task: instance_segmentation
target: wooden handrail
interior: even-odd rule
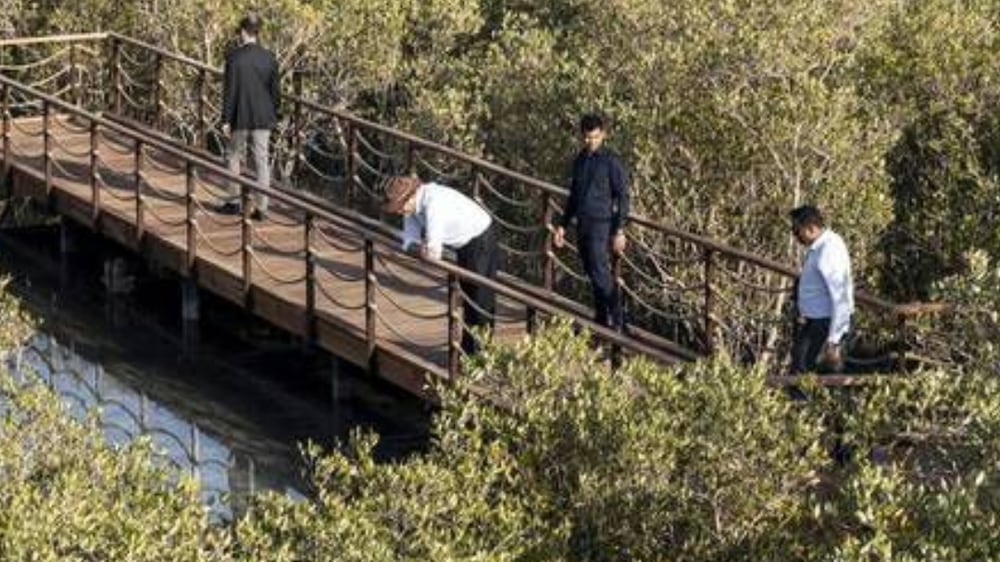
[[[94,32],[90,33],[68,34],[47,36],[16,38],[0,39],[0,48],[14,46],[26,46],[39,44],[60,43],[67,43],[95,41],[104,41],[109,35],[109,33],[101,32]]]

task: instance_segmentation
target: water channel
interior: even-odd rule
[[[344,440],[351,429],[360,426],[379,432],[381,439],[378,453],[381,459],[396,459],[426,447],[431,410],[425,403],[313,349],[206,293],[200,297],[201,313],[195,344],[181,317],[181,289],[178,280],[146,264],[125,261],[133,287],[125,296],[111,296],[102,280],[104,264],[128,254],[83,231],[72,231],[74,252],[66,254],[66,232],[55,225],[0,231],[0,275],[12,278],[10,288],[38,320],[38,331],[16,361],[23,371],[35,371],[64,397],[71,415],[80,415],[99,406],[105,433],[111,443],[121,443],[145,434],[153,440],[166,462],[201,478],[207,503],[220,515],[227,516],[234,498],[251,491],[275,490],[299,497],[307,494],[299,445],[309,440],[330,447]]]

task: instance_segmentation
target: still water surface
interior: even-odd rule
[[[108,440],[120,444],[147,434],[163,453],[163,461],[197,475],[204,484],[206,501],[223,516],[229,512],[225,496],[263,488],[300,496],[306,493],[299,446],[308,440],[332,447],[354,427],[365,426],[381,434],[380,457],[393,460],[426,446],[430,412],[425,404],[356,371],[342,369],[335,377],[332,358],[317,353],[307,354],[293,341],[204,294],[198,347],[186,346],[180,319],[180,289],[175,279],[161,278],[136,268],[136,290],[126,298],[108,297],[100,283],[102,255],[111,251],[96,240],[84,240],[72,260],[59,261],[58,231],[42,229],[0,234],[0,274],[12,277],[13,289],[39,321],[39,329],[19,358],[22,371],[35,371],[63,395],[73,415],[81,416],[98,406]]]

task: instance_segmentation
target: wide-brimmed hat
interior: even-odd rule
[[[382,210],[387,213],[399,213],[408,201],[422,184],[419,178],[407,176],[397,176],[389,180],[386,186],[382,206]]]

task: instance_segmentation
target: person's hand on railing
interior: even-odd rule
[[[565,229],[561,226],[556,226],[553,231],[553,243],[556,248],[562,248],[565,244]]]
[[[611,248],[614,254],[618,255],[622,255],[625,251],[627,246],[627,239],[624,233],[620,231],[614,235],[612,239]]]
[[[839,343],[826,342],[822,349],[818,363],[830,372],[838,373],[843,371],[844,362],[843,358],[842,347]]]

